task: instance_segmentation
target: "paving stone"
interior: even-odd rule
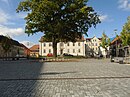
[[[129,64],[125,64],[111,63],[110,60],[105,60],[87,59],[83,59],[85,60],[80,60],[80,62],[53,62],[44,62],[46,63],[39,62],[35,62],[30,60],[26,60],[22,61],[23,60],[15,61],[0,61],[0,97],[130,97],[130,80],[129,76],[130,72],[130,66]],[[3,80],[1,79],[18,79],[16,80]],[[45,80],[44,78],[48,78],[50,80]],[[116,78],[111,78],[111,77],[115,77]],[[36,80],[39,79],[41,80]]]

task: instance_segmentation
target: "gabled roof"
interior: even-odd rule
[[[17,41],[12,39],[9,40],[11,40],[13,45],[20,46],[22,45]],[[7,39],[8,38],[2,35],[0,35],[0,43],[3,39]]]
[[[111,41],[111,44],[115,43],[117,41],[121,41],[121,40],[120,36],[116,37]]]
[[[25,46],[25,45],[21,43],[20,45],[22,45],[20,46],[25,48],[25,49],[30,51],[30,49]]]
[[[95,36],[91,38],[86,38],[86,41],[91,41],[91,39],[93,39],[95,37],[97,36]],[[102,38],[98,38],[96,39],[102,40]]]
[[[29,49],[32,51],[40,50],[39,49],[39,45],[34,45]]]
[[[97,38],[100,40],[102,40],[102,38]]]

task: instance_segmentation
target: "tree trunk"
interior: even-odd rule
[[[57,56],[57,42],[55,37],[54,36],[52,41],[53,45],[53,57],[56,58]]]

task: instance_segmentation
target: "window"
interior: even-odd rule
[[[49,53],[51,53],[51,49],[49,49]]]
[[[97,51],[97,48],[96,49]]]
[[[73,46],[75,46],[75,43],[73,43]]]
[[[49,42],[49,46],[52,46],[51,42],[50,44]]]
[[[96,43],[96,38],[95,41]]]
[[[78,46],[80,46],[80,43],[78,43]]]
[[[95,46],[97,46],[97,43],[95,43]]]
[[[75,53],[75,49],[73,49],[73,53]]]
[[[94,48],[93,49],[94,51]]]
[[[46,50],[44,48],[43,52],[46,53]]]
[[[43,44],[45,48],[46,44],[46,43]]]
[[[68,52],[69,54],[69,50],[68,48]]]
[[[81,52],[79,48],[78,52],[80,53]]]
[[[67,43],[67,46],[69,46],[69,43]]]

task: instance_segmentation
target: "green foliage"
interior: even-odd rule
[[[5,38],[3,38],[2,42],[1,40],[2,47],[5,53],[7,53],[11,50],[12,44],[12,39],[11,41],[10,37],[5,36]]]
[[[121,33],[121,37],[120,35],[123,45],[125,46],[130,45],[130,15],[127,19],[127,21],[124,25]]]
[[[28,12],[28,15],[25,17],[26,23],[25,33],[29,34],[27,35],[32,35],[38,32],[44,32],[44,36],[45,40],[51,41],[56,43],[54,44],[56,47],[57,42],[61,41],[65,42],[70,41],[77,41],[75,40],[81,38],[83,34],[87,35],[87,32],[89,28],[93,26],[96,27],[96,24],[100,23],[99,17],[92,7],[90,7],[86,5],[88,1],[89,0],[25,0],[21,2],[16,10],[18,12],[24,11],[22,12]]]
[[[103,32],[102,36],[101,47],[102,47],[107,50],[107,48],[110,44],[110,38],[108,38],[106,34]]]

